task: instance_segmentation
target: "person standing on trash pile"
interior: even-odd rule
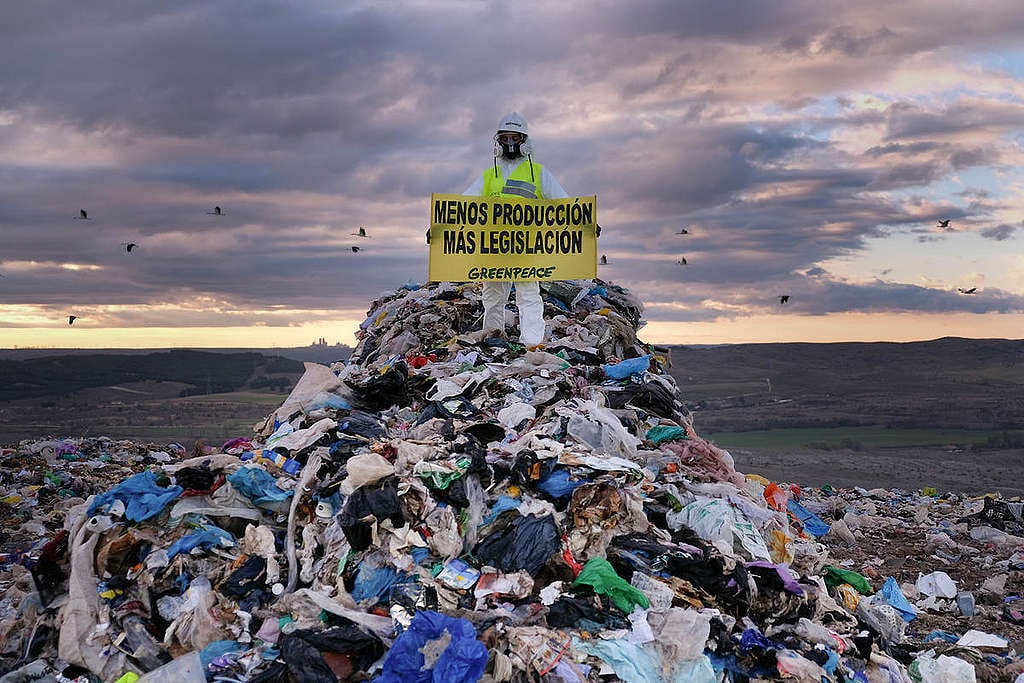
[[[527,121],[517,112],[513,111],[500,119],[494,139],[494,162],[464,191],[463,195],[493,197],[519,197],[543,199],[557,199],[569,196],[547,168],[534,161]],[[537,347],[545,340],[544,305],[538,281],[515,281],[516,301],[519,312],[520,342],[529,347]],[[481,284],[484,310],[482,329],[505,331],[505,309],[513,282],[486,281]]]

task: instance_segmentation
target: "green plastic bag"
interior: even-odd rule
[[[455,463],[455,471],[427,470],[416,472],[417,476],[426,484],[431,487],[438,490],[447,490],[454,481],[462,477],[468,470],[472,462],[471,458],[459,458]]]
[[[646,433],[645,438],[649,441],[655,444],[659,444],[665,441],[680,440],[686,439],[687,436],[684,428],[678,426],[658,425],[649,429]]]
[[[827,565],[823,568],[825,572],[824,579],[827,587],[831,588],[842,583],[848,583],[854,587],[858,592],[865,595],[874,592],[867,578],[856,572],[839,568],[832,565]]]
[[[646,609],[651,605],[645,594],[618,576],[611,564],[604,558],[595,557],[588,561],[572,585],[590,585],[596,593],[609,596],[617,608],[629,615],[637,604]]]

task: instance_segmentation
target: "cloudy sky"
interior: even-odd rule
[[[598,195],[601,252],[609,258],[598,274],[637,293],[646,305],[644,339],[666,343],[926,339],[947,336],[1023,338],[1024,334],[1024,17],[1019,0],[966,3],[865,1],[550,2],[152,1],[34,1],[0,7],[0,346],[244,347],[307,344],[320,337],[350,345],[372,299],[408,280],[425,280],[430,193],[460,193],[491,161],[493,128],[513,108],[527,117],[539,159],[572,195]],[[352,236],[363,225],[370,238]]]

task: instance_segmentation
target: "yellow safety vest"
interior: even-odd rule
[[[529,160],[524,160],[517,166],[508,179],[502,177],[501,169],[496,166],[487,168],[483,173],[483,187],[482,196],[499,197],[510,196],[543,199],[540,183],[542,166]]]

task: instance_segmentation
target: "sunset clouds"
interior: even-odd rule
[[[597,195],[603,233],[599,247],[610,258],[599,274],[639,293],[659,331],[674,329],[683,342],[687,324],[773,319],[781,293],[793,293],[786,314],[812,317],[821,329],[847,315],[884,318],[948,315],[951,336],[1006,336],[1007,320],[1024,324],[1024,286],[1020,274],[1024,197],[1024,13],[1010,0],[957,6],[931,2],[648,2],[484,3],[58,2],[10,3],[0,13],[0,344],[55,344],[33,333],[62,325],[70,307],[90,311],[74,326],[119,334],[138,328],[296,328],[359,320],[378,293],[427,276],[424,241],[430,193],[461,192],[490,161],[493,125],[512,108],[528,118],[539,156],[570,194]],[[762,340],[790,341],[791,333],[766,321]],[[357,255],[348,249],[360,224],[371,234]],[[971,297],[956,292],[962,286],[979,287]],[[84,207],[91,220],[73,220]]]

